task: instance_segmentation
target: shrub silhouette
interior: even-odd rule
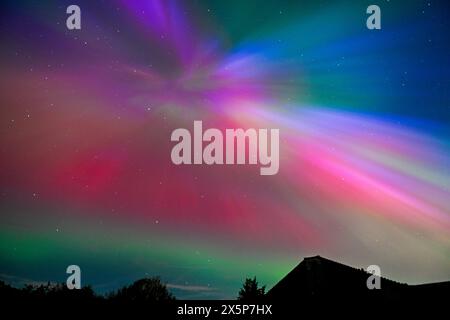
[[[259,287],[258,288],[258,283],[256,279],[256,277],[252,278],[254,279],[248,278],[247,277],[241,289],[240,289],[238,297],[238,300],[252,301],[256,300],[260,300],[264,297],[265,293],[265,286]]]
[[[85,286],[78,290],[71,290],[67,288],[66,284],[58,283],[46,283],[48,284],[34,285],[26,285],[21,291],[22,296],[26,299],[39,300],[43,300],[51,302],[76,301],[93,302],[102,298],[95,294],[91,286]]]
[[[0,295],[3,299],[3,301],[6,305],[19,302],[24,303],[35,303],[39,305],[56,305],[61,306],[67,304],[79,303],[86,304],[96,304],[103,303],[104,298],[95,294],[93,290],[90,286],[85,286],[78,290],[69,290],[65,284],[54,283],[26,285],[21,289],[13,287],[0,280]]]
[[[96,295],[91,286],[86,286],[76,290],[71,290],[67,288],[66,284],[60,283],[32,284],[26,285],[20,289],[11,286],[0,280],[0,296],[5,297],[9,301],[18,301],[57,304],[72,303],[75,301],[80,302],[84,302],[98,305],[111,302],[128,303],[152,303],[176,300],[175,298],[168,290],[165,284],[161,282],[159,277],[139,279],[129,286],[125,286],[110,294],[105,297]]]

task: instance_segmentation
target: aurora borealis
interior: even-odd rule
[[[255,276],[270,288],[305,256],[318,254],[354,266],[380,265],[383,276],[410,283],[450,280],[450,8],[445,1],[411,1],[407,6],[398,1],[375,1],[382,10],[382,30],[368,30],[365,24],[368,1],[230,1],[73,1],[2,1],[1,8],[0,95],[1,99],[0,182],[1,215],[0,238],[0,279],[18,285],[31,282],[66,281],[65,268],[72,263],[81,266],[83,284],[91,284],[99,292],[105,292],[146,276],[159,275],[179,298],[234,298],[245,276]],[[219,128],[276,128],[280,130],[280,171],[274,176],[261,176],[256,166],[176,166],[170,160],[172,130],[192,127],[194,120],[202,120],[205,126]],[[66,29],[66,6],[76,3],[82,11],[82,30]]]

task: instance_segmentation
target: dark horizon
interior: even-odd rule
[[[334,261],[316,254],[315,256],[304,257],[299,263],[266,292],[266,295],[272,299],[287,301],[289,295],[293,300],[301,298],[305,300],[305,295],[308,296],[307,292],[318,289],[320,281],[323,290],[328,290],[332,293],[342,290],[352,284],[357,284],[357,289],[355,289],[355,296],[360,295],[362,291],[372,291],[365,287],[367,278],[372,275],[363,268],[353,267],[340,262]],[[409,290],[420,289],[432,294],[437,289],[450,294],[450,279],[445,281],[428,283],[410,284],[401,282],[381,276],[382,287],[379,292],[385,292],[393,289],[404,289]],[[50,287],[66,286],[65,283],[46,281],[22,283],[20,286],[16,286],[12,283],[5,282],[0,276],[0,281],[17,289],[23,289],[27,286],[31,285],[35,287],[51,285]],[[197,296],[193,299],[190,299],[182,294],[177,294],[176,286],[162,282],[167,288],[169,292],[173,294],[176,299],[187,300],[210,300],[211,298],[207,296],[201,298]],[[105,298],[123,288],[124,286],[120,286],[114,289],[102,292],[95,290],[95,287],[85,283],[82,288],[92,288],[94,294],[99,297]],[[125,287],[142,280],[152,278],[159,278],[157,275],[135,280],[125,285]],[[335,271],[340,269],[342,275],[348,275],[349,272],[353,273],[352,277],[339,279],[341,273]],[[223,299],[225,300],[237,300],[239,288],[236,288],[236,296]],[[319,271],[320,265],[328,265],[328,271]],[[290,287],[300,290],[297,297],[291,291]],[[333,280],[327,272],[338,278]],[[308,279],[304,277],[310,277],[314,276],[314,279]],[[305,291],[301,294],[302,285]],[[299,273],[305,273],[302,278]],[[306,268],[311,268],[311,270],[305,271]],[[342,269],[348,271],[343,273]],[[335,291],[332,286],[336,286]],[[373,289],[374,293],[378,289]],[[348,293],[353,294],[350,290]],[[322,272],[320,276],[317,275]]]

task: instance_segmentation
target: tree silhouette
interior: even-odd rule
[[[244,300],[248,301],[255,300],[259,300],[263,298],[265,294],[265,286],[259,287],[258,288],[258,283],[256,279],[256,277],[252,278],[254,279],[248,278],[247,277],[241,289],[240,289],[238,297],[238,300]]]
[[[151,278],[146,278],[138,280],[129,286],[126,286],[120,289],[116,292],[111,294],[108,298],[112,301],[125,302],[151,302],[168,301],[176,299],[173,296],[168,290],[165,284],[161,282],[160,277],[153,277]]]

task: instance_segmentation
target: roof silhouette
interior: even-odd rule
[[[364,270],[356,268],[318,256],[307,257],[273,287],[267,293],[268,298],[286,301],[312,301],[341,300],[362,301],[402,301],[408,299],[419,299],[425,297],[444,295],[448,296],[450,292],[450,282],[446,282],[433,284],[417,285],[412,286],[387,279],[383,277],[380,278],[381,290],[367,288],[367,279],[372,275]]]

